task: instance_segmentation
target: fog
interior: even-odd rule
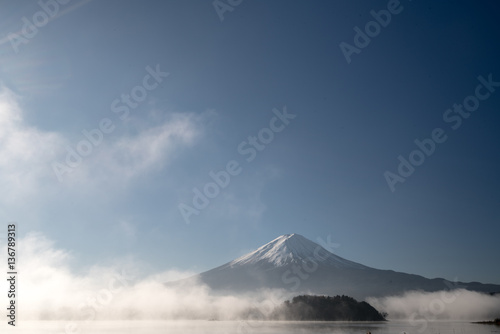
[[[249,316],[249,310],[253,310],[249,317],[258,318],[271,312],[273,308],[292,295],[283,291],[261,291],[252,295],[222,296],[213,294],[207,286],[193,280],[174,287],[164,285],[165,282],[193,276],[193,272],[170,270],[147,276],[140,276],[137,271],[140,266],[137,261],[120,259],[119,264],[108,266],[94,266],[79,274],[70,268],[74,259],[71,253],[56,248],[51,240],[38,233],[31,233],[18,241],[18,261],[17,310],[19,317],[25,320],[86,320],[173,319],[211,319],[224,320],[245,318]],[[1,281],[0,291],[7,291],[6,281]],[[7,262],[3,251],[0,260],[2,264]],[[4,241],[0,246],[5,249]]]
[[[219,320],[244,319],[244,318],[261,319],[267,315],[283,301],[292,297],[293,293],[283,290],[268,290],[245,295],[231,296],[216,295],[206,286],[194,280],[175,286],[165,286],[165,282],[192,276],[193,272],[170,270],[147,276],[138,276],[139,266],[134,260],[121,260],[115,265],[92,266],[83,272],[78,272],[70,267],[74,260],[70,252],[56,248],[53,242],[41,234],[31,233],[18,242],[18,262],[17,311],[20,318],[24,320],[81,320],[85,321],[100,320],[194,319]],[[412,292],[404,295],[384,298],[371,298],[366,300],[380,311],[387,312],[390,319],[410,319],[416,323],[424,320],[447,319],[469,319],[473,320],[492,319],[500,316],[500,296],[491,296],[463,290],[456,290],[432,293]],[[6,280],[1,280],[0,291],[8,291]],[[0,258],[1,263],[6,263],[5,252],[1,252]],[[5,241],[0,246],[5,250]]]
[[[367,302],[381,312],[388,312],[388,319],[409,319],[416,323],[425,321],[442,320],[491,320],[500,317],[500,295],[492,295],[469,291],[462,289],[433,292],[419,292],[417,291],[409,292],[401,296],[395,296],[380,298],[368,298]]]

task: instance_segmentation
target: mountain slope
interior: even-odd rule
[[[370,296],[383,296],[400,294],[411,290],[436,291],[459,288],[464,288],[476,291],[489,292],[500,291],[500,285],[472,283],[451,282],[441,278],[429,279],[416,275],[372,268],[342,258],[328,251],[319,245],[297,234],[280,236],[254,251],[221,266],[197,275],[196,278],[214,290],[224,293],[250,292],[265,288],[274,289],[282,289],[299,294],[304,293],[326,295],[348,295],[358,299],[363,299]]]

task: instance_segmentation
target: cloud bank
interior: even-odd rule
[[[18,298],[17,302],[19,315],[23,320],[57,320],[61,321],[126,320],[165,319],[216,319],[220,320],[239,319],[247,316],[250,309],[258,309],[260,314],[267,314],[282,301],[285,295],[278,291],[263,291],[254,295],[224,296],[213,294],[208,287],[193,280],[182,285],[168,286],[164,282],[192,276],[193,272],[170,270],[141,278],[137,272],[137,263],[132,262],[115,266],[93,266],[80,275],[71,270],[72,257],[69,252],[55,248],[54,243],[39,233],[29,233],[25,238],[18,240]],[[7,291],[6,282],[1,282],[0,287],[1,291]],[[6,263],[5,252],[1,253],[0,263]],[[1,241],[0,248],[5,249],[5,242]]]
[[[428,321],[441,320],[467,320],[471,321],[486,320],[491,320],[500,317],[500,295],[492,295],[475,292],[462,289],[434,292],[425,292],[415,291],[409,292],[401,296],[393,296],[381,298],[370,298],[366,301],[380,311],[388,313],[388,318],[393,320],[400,319],[407,319],[416,324]]]
[[[139,276],[139,265],[133,261],[113,266],[94,266],[82,273],[77,273],[71,269],[72,253],[56,248],[53,242],[40,233],[29,233],[26,237],[18,240],[18,311],[23,320],[54,320],[83,323],[95,320],[195,319],[212,319],[225,320],[250,318],[261,319],[286,299],[292,298],[292,294],[283,290],[263,291],[258,293],[243,295],[216,295],[205,285],[192,280],[181,285],[166,285],[165,282],[192,276],[193,272],[170,270],[147,276]],[[389,312],[389,319],[408,319],[416,325],[423,321],[447,319],[474,320],[492,319],[500,315],[500,296],[493,296],[462,290],[455,290],[430,293],[410,292],[402,296],[395,296],[383,298],[373,298],[366,300],[380,311]],[[7,291],[6,282],[1,281],[0,291]],[[1,252],[0,262],[6,263],[5,252]],[[0,248],[5,249],[5,241],[0,241]]]

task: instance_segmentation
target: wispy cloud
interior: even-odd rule
[[[105,138],[103,143],[77,167],[64,176],[64,182],[75,183],[94,183],[117,181],[122,183],[148,172],[158,171],[165,167],[172,162],[179,151],[193,145],[201,136],[203,132],[201,120],[204,116],[193,113],[172,113],[168,119],[161,124],[155,126],[136,128],[133,134],[127,134],[114,138]],[[65,156],[60,156],[58,160],[62,161]],[[135,126],[132,121],[131,127]]]
[[[102,186],[102,181],[109,184],[123,183],[149,172],[158,172],[172,162],[180,151],[194,144],[203,135],[203,123],[209,113],[187,113],[178,112],[170,113],[160,122],[154,125],[140,125],[130,121],[127,125],[132,131],[104,138],[102,143],[78,166],[64,175],[65,183],[59,184],[51,164],[55,161],[63,161],[67,154],[67,148],[73,144],[70,139],[60,133],[41,130],[25,123],[20,102],[22,98],[3,86],[0,89],[0,183],[4,189],[8,189],[10,195],[2,200],[7,203],[19,203],[33,195],[47,194],[48,189],[68,187],[75,191],[86,189],[90,186]]]
[[[25,195],[36,192],[41,180],[48,175],[50,171],[49,167],[50,162],[65,144],[65,139],[60,135],[54,132],[49,132],[41,131],[34,127],[26,125],[23,118],[23,113],[18,102],[20,97],[15,95],[12,91],[4,87],[0,87],[0,184],[2,184],[2,188],[8,190],[10,195],[2,200],[12,203],[21,199]]]

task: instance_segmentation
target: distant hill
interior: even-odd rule
[[[365,302],[358,302],[353,298],[346,296],[338,296],[332,297],[324,296],[302,295],[293,298],[291,301],[286,301],[280,306],[275,309],[271,315],[271,319],[276,320],[323,321],[386,321],[385,317],[369,304]]]
[[[484,321],[474,322],[472,323],[479,324],[489,324],[493,325],[500,326],[500,318],[496,318],[495,320],[491,321]]]

